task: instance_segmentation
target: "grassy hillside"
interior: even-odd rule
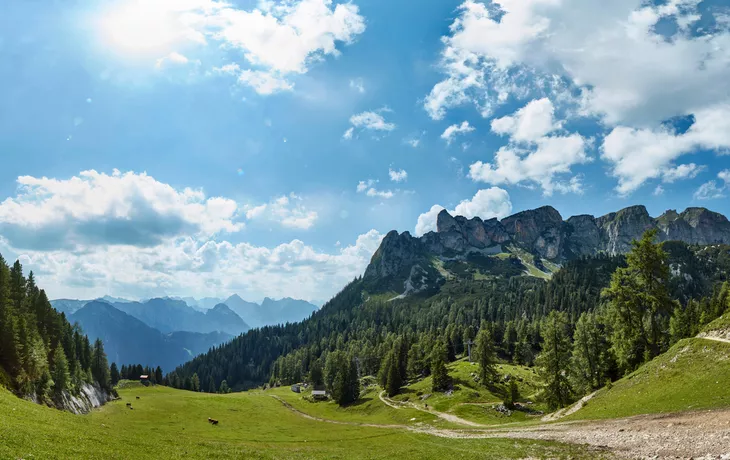
[[[286,408],[268,392],[255,392],[224,395],[213,395],[180,391],[163,387],[145,388],[130,386],[119,390],[122,400],[114,402],[86,416],[78,416],[37,405],[17,398],[5,390],[0,388],[0,458],[89,458],[110,459],[135,457],[140,455],[158,458],[214,458],[279,459],[355,458],[372,459],[399,458],[523,458],[527,457],[574,458],[590,458],[590,454],[579,447],[547,442],[491,439],[456,439],[442,438],[400,429],[329,423],[308,419]],[[208,417],[217,418],[221,423],[214,427],[207,422]],[[383,421],[383,415],[374,414],[371,421]],[[134,410],[126,409],[125,402],[132,402]]]
[[[565,419],[596,419],[621,417],[641,414],[658,413],[725,407],[730,406],[730,344],[698,338],[681,340],[667,352],[643,366],[636,371],[613,384],[612,388],[600,390],[584,407]]]
[[[535,418],[522,411],[513,411],[511,415],[506,415],[495,410],[494,406],[504,401],[503,385],[491,391],[475,382],[472,374],[478,372],[478,365],[462,359],[447,366],[450,375],[454,382],[454,391],[450,394],[432,392],[432,381],[430,376],[406,387],[401,394],[396,396],[394,400],[406,403],[413,403],[420,407],[428,406],[438,411],[448,413],[473,422],[486,425],[493,425],[528,421]],[[525,367],[506,364],[502,364],[497,367],[498,372],[501,377],[508,375],[516,380],[520,396],[519,401],[525,402],[534,399],[538,390],[537,377],[533,369]],[[542,409],[538,404],[529,406],[537,410]],[[429,395],[426,399],[422,399],[425,395]]]

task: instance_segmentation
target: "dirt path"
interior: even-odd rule
[[[541,418],[541,421],[545,422],[549,422],[556,421],[562,418],[570,415],[576,412],[582,408],[585,404],[587,402],[595,396],[597,392],[594,392],[586,396],[585,396],[578,401],[572,405],[566,408],[561,409],[555,412],[546,415]]]
[[[483,429],[446,429],[422,426],[362,424],[329,420],[305,414],[281,399],[273,396],[289,409],[308,419],[329,423],[399,429],[441,437],[462,439],[477,438],[510,438],[548,440],[587,445],[603,450],[608,450],[621,457],[649,459],[730,459],[730,409],[639,416],[620,419],[580,422],[559,422],[524,428],[502,426],[484,429],[484,425],[477,425]],[[396,409],[410,406],[400,406],[384,397],[380,397],[385,404]],[[416,408],[435,415],[442,413]]]
[[[730,343],[730,339],[715,336],[709,335],[701,335],[696,338],[698,338],[715,341],[726,343]]]
[[[488,426],[487,425],[479,424],[459,417],[451,414],[440,412],[430,408],[421,407],[411,402],[398,404],[384,396],[384,390],[379,395],[380,400],[389,407],[397,409],[405,407],[411,408],[434,415],[444,420],[457,424],[473,427],[483,428]]]

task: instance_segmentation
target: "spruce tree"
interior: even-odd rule
[[[118,369],[116,363],[113,362],[110,367],[110,377],[111,385],[114,386],[119,382],[120,378],[120,374]]]
[[[402,383],[401,377],[395,353],[391,351],[391,358],[386,365],[386,377],[385,390],[389,397],[392,397],[399,393]]]
[[[568,321],[565,312],[552,311],[543,324],[542,335],[544,337],[543,350],[537,358],[538,374],[544,386],[543,395],[546,402],[551,409],[562,407],[569,403],[572,398],[572,389],[568,378],[568,374],[570,366],[571,348],[570,340],[567,333]]]
[[[475,353],[477,361],[479,365],[479,376],[481,385],[488,386],[494,382],[497,376],[496,365],[497,360],[496,356],[496,352],[490,330],[487,323],[483,321],[476,338],[476,346]]]
[[[90,367],[93,380],[98,383],[101,388],[108,389],[110,388],[110,381],[109,368],[106,356],[104,352],[103,342],[97,337],[92,352],[92,357]]]
[[[321,362],[318,358],[311,364],[309,379],[312,385],[317,387],[324,385],[324,377]]]
[[[597,316],[593,313],[583,313],[577,321],[576,326],[572,351],[572,369],[571,374],[574,390],[580,394],[586,394],[601,387],[605,383],[610,366],[609,346],[603,325],[599,324]]]
[[[434,346],[431,359],[432,385],[432,390],[435,392],[442,392],[448,390],[451,385],[451,380],[445,364],[447,353],[446,344],[440,339]]]
[[[199,392],[201,390],[200,385],[200,380],[197,373],[194,373],[191,379],[191,383],[190,390],[195,392]]]
[[[69,380],[69,369],[68,362],[62,347],[57,346],[54,351],[52,356],[51,375],[53,382],[53,388],[56,393],[60,393],[68,388]]]
[[[217,391],[215,383],[213,376],[209,376],[208,379],[207,390],[205,390],[209,393],[216,393]]]
[[[160,366],[157,366],[154,373],[157,384],[162,384],[163,382],[163,374],[162,370]]]

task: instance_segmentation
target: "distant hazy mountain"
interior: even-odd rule
[[[113,303],[114,307],[142,321],[149,326],[166,333],[177,331],[185,331],[205,333],[219,331],[234,335],[237,335],[250,329],[249,325],[229,308],[225,305],[220,304],[204,313],[193,308],[183,301],[170,298],[155,298],[143,303],[138,302],[120,303]]]
[[[51,305],[59,312],[63,312],[68,317],[80,309],[85,305],[91,301],[88,300],[62,299],[50,300]]]
[[[318,307],[306,301],[287,298],[276,300],[265,298],[261,305],[243,300],[240,296],[234,294],[223,302],[227,305],[250,325],[254,327],[300,321],[310,316],[313,312],[318,310]]]
[[[231,339],[232,335],[216,332],[203,334],[194,332],[176,332],[165,334],[128,314],[103,301],[91,301],[68,318],[72,322],[78,322],[90,339],[101,338],[104,343],[106,353],[110,362],[115,362],[119,365],[130,363],[162,367],[167,372],[195,356]],[[229,310],[229,314],[234,314]]]

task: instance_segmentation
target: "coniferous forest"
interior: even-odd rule
[[[632,371],[683,338],[696,335],[701,327],[724,313],[730,305],[730,258],[727,246],[694,246],[679,242],[655,243],[656,233],[650,230],[626,256],[611,257],[601,254],[569,261],[549,281],[524,275],[480,280],[450,279],[435,296],[392,300],[366,292],[361,277],[353,281],[316,313],[303,322],[253,330],[188,362],[167,376],[171,386],[190,389],[189,380],[194,377],[214,389],[224,381],[237,390],[263,385],[279,385],[318,380],[323,368],[328,389],[342,405],[357,399],[352,389],[359,376],[376,375],[387,392],[393,396],[407,380],[434,374],[434,391],[445,391],[450,385],[443,366],[465,352],[465,343],[475,340],[482,381],[496,379],[492,364],[499,361],[537,367],[545,388],[544,400],[552,407],[559,407]]]
[[[98,385],[101,389],[110,391],[112,382],[102,341],[98,339],[92,344],[80,328],[69,323],[64,314],[53,309],[44,291],[37,286],[32,271],[25,278],[21,264],[17,260],[10,268],[0,254],[0,383],[20,396],[27,397],[43,403],[52,404],[60,399],[62,393],[78,394],[83,384]]]

